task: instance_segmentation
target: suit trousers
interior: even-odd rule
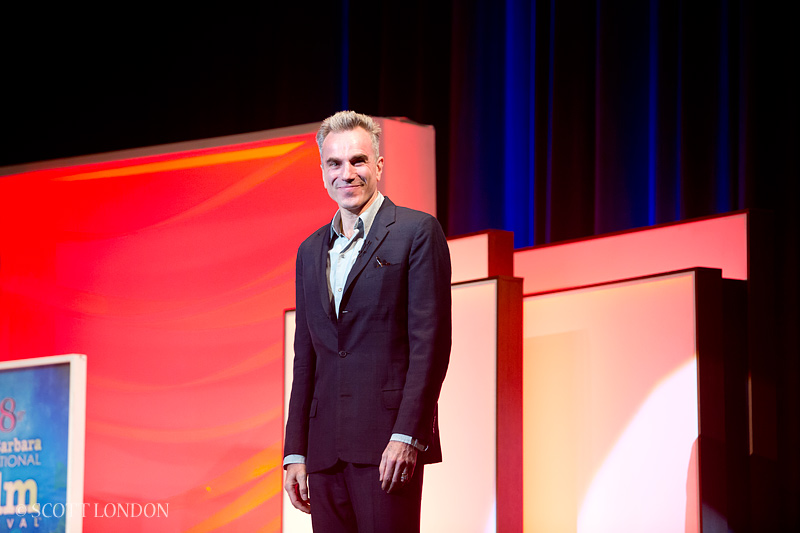
[[[420,514],[423,473],[423,465],[418,464],[415,469],[412,478],[402,487],[389,494],[382,490],[379,478],[379,467],[374,465],[358,465],[340,461],[332,469],[309,474],[309,495],[311,503],[311,516],[314,533],[418,533],[420,529]]]

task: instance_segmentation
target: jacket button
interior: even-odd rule
[[[339,357],[344,358],[348,355],[348,352],[344,351],[339,351],[338,353]]]

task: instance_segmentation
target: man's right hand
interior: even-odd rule
[[[306,465],[301,463],[294,463],[286,466],[286,474],[284,487],[294,507],[306,513],[310,513],[310,502],[308,489]]]

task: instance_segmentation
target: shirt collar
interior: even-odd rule
[[[379,190],[374,202],[359,216],[364,231],[363,236],[368,235],[375,218],[382,204],[385,197]],[[339,210],[337,210],[333,218],[330,228],[330,237],[333,239],[339,236],[344,236],[341,230],[341,214]],[[358,227],[358,221],[355,226]]]

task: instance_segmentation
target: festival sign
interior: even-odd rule
[[[67,355],[32,359],[0,362],[0,531],[25,533],[80,532],[82,528],[83,465],[85,421],[86,371],[86,357],[82,355]]]

